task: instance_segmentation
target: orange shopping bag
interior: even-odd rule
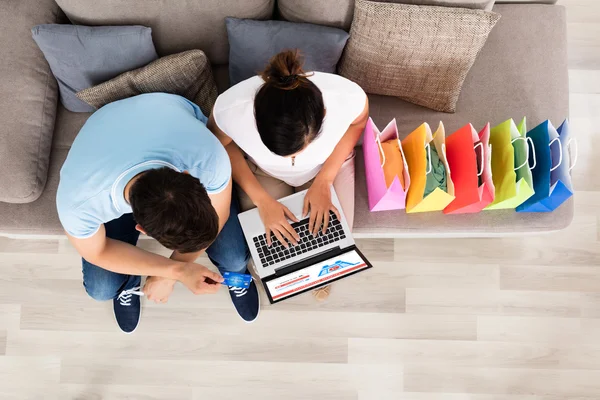
[[[443,210],[454,198],[454,188],[450,173],[450,169],[447,162],[445,144],[445,133],[443,124],[440,122],[438,129],[433,135],[428,124],[424,123],[405,138],[402,142],[410,177],[410,186],[408,192],[406,204],[406,213],[437,211]],[[439,165],[443,165],[446,190],[441,187],[436,187],[430,193],[426,193],[426,189],[430,175],[436,173],[432,164],[433,148],[439,159]]]
[[[444,210],[445,214],[479,213],[486,206],[493,201],[493,184],[491,176],[490,156],[491,152],[488,144],[489,140],[489,124],[478,134],[472,125],[468,124],[450,136],[446,139],[447,157],[451,169],[456,198]]]

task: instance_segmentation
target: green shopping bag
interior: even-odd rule
[[[485,210],[514,209],[534,194],[533,183],[531,168],[529,164],[529,152],[532,151],[532,159],[535,160],[533,145],[530,145],[531,140],[526,137],[526,122],[525,117],[518,126],[510,119],[492,128],[490,132],[490,143],[492,150],[492,177],[495,188],[495,199]]]

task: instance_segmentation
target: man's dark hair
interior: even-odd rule
[[[218,233],[218,216],[202,183],[196,178],[188,174],[178,172],[165,167],[144,172],[131,186],[129,194],[129,199],[133,212],[133,216],[136,221],[146,232],[150,236],[169,249],[185,253],[200,251],[208,247],[215,239]]]

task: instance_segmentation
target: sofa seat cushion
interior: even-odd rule
[[[3,53],[0,59],[0,92],[2,96],[0,110],[0,202],[25,203],[36,200],[41,194],[46,183],[58,93],[56,82],[44,57],[31,36],[31,28],[37,24],[57,22],[60,11],[53,0],[21,0],[17,1],[0,1],[0,44]]]
[[[405,136],[425,121],[434,127],[443,120],[448,136],[469,122],[479,131],[488,121],[494,126],[510,118],[520,121],[526,115],[529,129],[549,118],[557,127],[569,114],[569,98],[565,9],[561,6],[535,5],[506,5],[496,5],[494,11],[502,15],[466,78],[454,114],[438,112],[391,97],[374,95],[369,96],[371,117],[378,126],[385,126],[391,119],[396,118],[400,134]],[[515,37],[528,39],[515,41]]]
[[[227,64],[229,51],[224,18],[229,17],[256,19],[270,19],[273,15],[275,0],[189,0],[178,2],[162,0],[56,0],[58,4],[74,24],[98,26],[99,25],[142,25],[152,28],[154,43],[160,56],[196,49],[203,50],[212,63]]]
[[[78,113],[69,111],[61,104],[58,105],[57,111],[55,133],[54,131],[53,149],[70,149],[73,142],[79,131],[92,113]]]

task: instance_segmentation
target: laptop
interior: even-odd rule
[[[307,191],[299,192],[279,200],[283,204],[295,215],[299,222],[289,222],[301,238],[295,247],[290,243],[287,249],[272,235],[272,245],[268,248],[264,226],[256,208],[239,214],[239,219],[256,268],[256,272],[262,282],[270,302],[273,304],[344,278],[372,267],[372,265],[357,248],[351,235],[349,227],[334,189],[332,188],[332,202],[341,214],[341,221],[331,211],[329,225],[325,234],[320,233],[314,237],[308,230],[309,217],[302,218],[303,201]]]

